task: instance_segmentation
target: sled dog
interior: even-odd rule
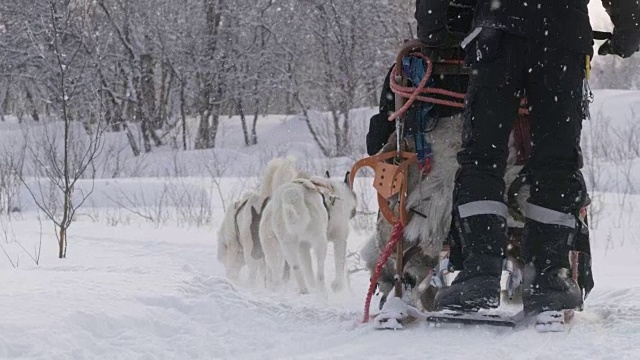
[[[346,279],[346,250],[350,219],[355,215],[356,198],[346,182],[337,181],[321,177],[297,178],[278,188],[263,212],[259,233],[267,268],[268,285],[274,289],[281,284],[287,267],[293,274],[300,293],[304,294],[309,292],[311,288],[322,291],[325,287],[325,277],[324,268],[329,241],[334,244],[336,275],[331,287],[337,291],[344,287]],[[311,252],[313,248],[316,260],[316,272],[313,271]]]

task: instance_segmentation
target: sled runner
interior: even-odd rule
[[[485,313],[481,312],[477,313],[445,312],[427,315],[426,322],[437,324],[454,324],[492,326],[512,328],[527,327],[525,326],[534,325],[537,332],[563,332],[565,324],[573,319],[575,313],[574,309],[564,311],[549,311],[536,314],[525,314],[523,310],[514,314],[489,312]]]
[[[459,312],[448,310],[436,312],[424,312],[407,304],[405,299],[391,297],[386,303],[384,312],[372,317],[374,328],[384,330],[402,330],[407,326],[411,326],[422,321],[437,327],[452,325],[457,326],[484,326],[501,327],[515,329],[533,326],[537,332],[562,332],[566,323],[570,322],[575,314],[575,310],[555,311],[547,311],[539,313],[526,313],[522,310],[515,313],[498,309],[475,312]]]

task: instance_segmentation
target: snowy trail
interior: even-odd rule
[[[17,270],[2,262],[0,270],[0,359],[403,359],[407,358],[488,359],[639,359],[640,352],[640,228],[607,228],[616,212],[603,213],[594,238],[594,267],[596,287],[587,302],[586,312],[578,313],[569,331],[561,334],[538,334],[532,329],[472,328],[433,328],[420,323],[404,331],[380,331],[359,323],[369,275],[361,271],[351,276],[351,290],[324,298],[317,295],[298,296],[293,290],[278,294],[231,284],[224,278],[224,269],[216,260],[215,229],[189,229],[166,226],[159,229],[145,224],[114,227],[86,221],[74,224],[67,260],[55,260],[55,239],[43,237],[43,258],[40,266],[30,265],[23,253]],[[13,221],[12,228],[18,239],[38,240],[39,232],[35,221]],[[366,239],[366,234],[354,234],[350,239],[350,250],[357,251]],[[331,280],[333,273],[329,270],[326,277]],[[327,269],[333,268],[329,259]]]
[[[284,300],[279,296],[254,290],[236,289],[217,273],[223,270],[209,260],[215,258],[212,248],[200,241],[181,243],[162,242],[150,245],[141,240],[123,249],[134,258],[144,259],[145,264],[112,263],[124,255],[113,248],[111,260],[106,246],[95,246],[96,238],[79,241],[77,247],[94,248],[86,263],[60,266],[13,273],[10,281],[4,281],[4,289],[13,289],[9,297],[2,300],[5,305],[2,317],[0,354],[5,358],[109,358],[122,359],[141,358],[158,359],[181,358],[276,359],[287,358],[306,359],[403,358],[407,356],[434,357],[449,349],[449,359],[464,359],[474,353],[476,358],[549,359],[561,354],[582,355],[587,359],[635,358],[639,351],[629,339],[640,332],[639,303],[640,287],[609,289],[601,284],[590,300],[587,312],[579,315],[571,333],[556,335],[538,334],[530,330],[515,331],[503,329],[434,329],[423,325],[404,332],[381,332],[357,323],[360,317],[361,299],[367,279],[362,275],[353,280],[354,297],[341,305],[328,305],[313,297],[302,299],[296,296]],[[606,282],[606,276],[599,276],[599,283]],[[30,285],[20,290],[20,283]],[[153,235],[147,228],[145,234]]]

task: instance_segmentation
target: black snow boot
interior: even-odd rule
[[[438,310],[446,309],[464,311],[476,311],[480,309],[484,309],[497,308],[500,303],[500,284],[503,260],[501,256],[478,254],[470,254],[464,261],[464,269],[458,274],[456,278],[449,287],[441,288],[436,295],[435,300],[435,305]]]
[[[523,279],[523,307],[526,314],[536,314],[545,311],[558,311],[581,308],[582,303],[582,292],[578,285],[571,277],[570,270],[566,268],[548,268],[538,272],[533,265],[529,264],[525,268]]]
[[[525,266],[523,277],[523,301],[524,311],[529,314],[545,311],[556,311],[580,308],[583,301],[581,289],[571,276],[569,256],[576,232],[574,228],[552,224],[547,224],[527,219],[523,233],[522,244],[522,253]]]

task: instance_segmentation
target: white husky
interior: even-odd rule
[[[280,285],[287,264],[293,273],[300,293],[309,293],[309,286],[324,291],[325,283],[324,268],[328,243],[333,241],[335,256],[336,277],[331,286],[336,292],[344,287],[346,279],[346,248],[349,231],[349,220],[355,215],[356,197],[345,182],[333,181],[327,178],[312,177],[308,179],[300,178],[278,188],[263,213],[259,233],[267,267],[268,281],[273,288]],[[316,274],[314,275],[310,250],[313,249],[316,257]]]
[[[252,191],[247,192],[226,211],[224,219],[218,232],[218,260],[225,265],[227,277],[236,282],[240,279],[240,271],[246,264],[248,271],[248,278],[251,285],[264,278],[265,271],[264,256],[259,239],[258,230],[262,213],[270,198],[278,187],[298,177],[305,177],[295,168],[295,160],[291,158],[277,158],[270,161],[264,176],[260,193]]]
[[[257,231],[257,224],[259,224],[259,217],[268,199],[255,192],[251,191],[246,193],[228,209],[218,232],[218,260],[225,265],[227,277],[233,281],[240,281],[240,270],[246,265],[249,273],[248,278],[251,282],[255,281],[259,270],[264,267],[264,257],[259,243]]]

